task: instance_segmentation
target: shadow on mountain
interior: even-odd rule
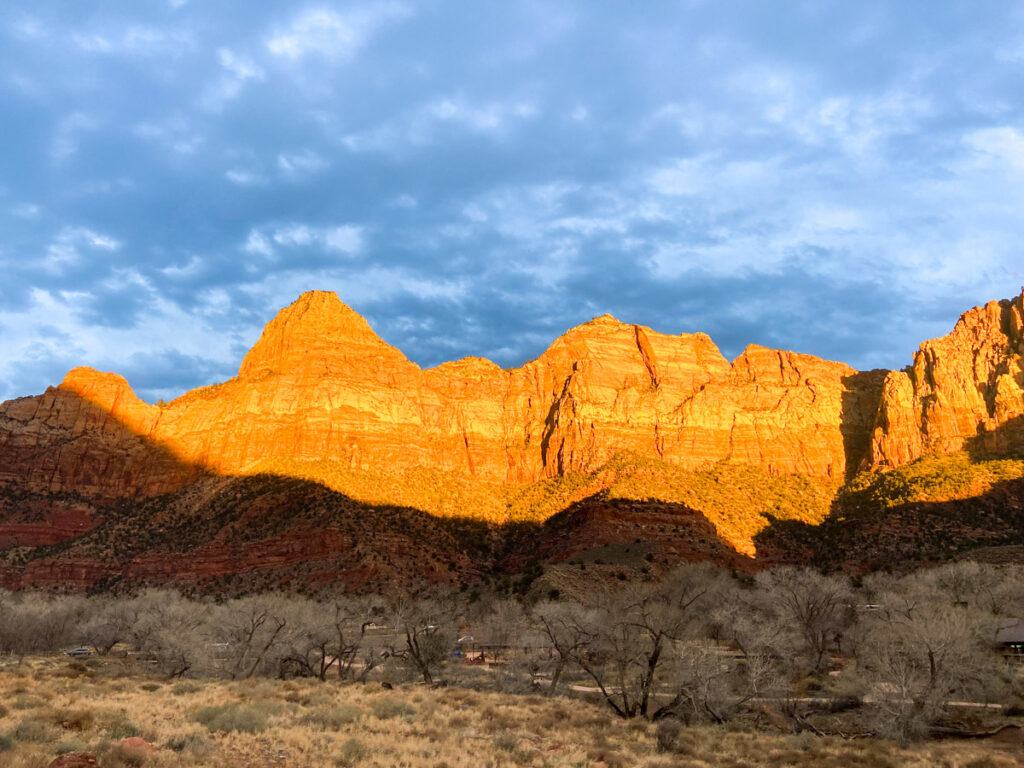
[[[570,505],[538,526],[505,526],[506,553],[500,565],[507,570],[519,570],[532,559],[555,563],[591,563],[645,568],[645,564],[660,567],[671,567],[681,562],[706,561],[741,570],[750,569],[753,560],[740,554],[720,538],[713,524],[699,511],[682,504],[650,500],[610,499],[603,491]]]
[[[881,397],[883,383],[888,371],[880,369],[851,374],[842,378],[843,390],[841,397],[840,426],[846,462],[845,480],[851,479],[862,466],[868,455],[872,432]]]
[[[1018,417],[972,441],[963,454],[925,457],[916,463],[874,476],[873,482],[860,487],[849,485],[836,496],[829,516],[817,527],[794,521],[775,520],[754,538],[760,565],[784,562],[803,563],[827,570],[869,571],[878,569],[899,570],[966,557],[1024,563],[1024,469],[1020,438],[1024,433],[1024,417]],[[899,499],[919,497],[925,491],[933,498],[925,501]],[[980,484],[985,490],[977,494],[969,490]]]
[[[362,502],[314,480],[276,474],[222,475],[201,464],[185,461],[168,447],[145,439],[104,409],[72,393],[60,391],[63,400],[46,432],[33,441],[9,429],[0,451],[0,586],[106,591],[167,584],[198,592],[236,594],[269,589],[315,592],[333,589],[379,592],[442,583],[457,585],[536,572],[541,562],[562,563],[575,557],[654,570],[688,560],[710,560],[730,565],[748,561],[720,539],[705,515],[682,504],[605,499],[600,493],[571,505],[545,522],[497,525],[463,517],[442,517],[408,506]],[[642,548],[643,562],[632,563]]]

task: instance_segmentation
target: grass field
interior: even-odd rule
[[[253,680],[242,682],[170,680],[138,674],[116,659],[68,660],[52,657],[0,661],[0,764],[8,768],[45,768],[59,753],[91,751],[105,768],[153,766],[251,766],[255,767],[402,766],[409,768],[477,768],[507,766],[591,766],[656,768],[712,766],[856,766],[998,768],[1023,764],[1020,743],[985,741],[934,743],[908,750],[874,739],[847,740],[810,734],[756,733],[708,727],[677,727],[619,719],[599,706],[575,700],[479,692],[460,688],[395,687],[330,682]],[[153,748],[133,747],[139,737]]]

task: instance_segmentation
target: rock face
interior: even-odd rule
[[[326,583],[339,568],[353,584],[383,584],[392,572],[411,573],[403,564],[366,569],[359,531],[328,535],[337,515],[382,515],[391,508],[395,529],[361,523],[375,541],[415,561],[418,545],[405,531],[413,518],[429,538],[444,537],[411,513],[537,523],[611,487],[617,465],[634,467],[622,505],[607,498],[602,515],[582,521],[604,547],[642,516],[629,504],[682,503],[665,521],[701,516],[734,551],[753,556],[753,539],[770,517],[821,523],[837,487],[856,470],[904,465],[929,452],[975,451],[998,456],[1024,450],[1024,296],[968,311],[948,336],[923,344],[910,369],[864,372],[806,355],[751,346],[730,363],[705,334],[667,335],[605,315],[566,332],[536,359],[511,370],[473,357],[424,370],[377,336],[365,320],[330,293],[310,292],[279,312],[243,360],[237,378],[198,389],[160,406],[143,403],[120,376],[77,367],[45,394],[0,403],[0,551],[0,581],[10,585],[88,583],[114,578],[212,578],[219,573],[272,567],[282,572],[320,562],[316,578]],[[260,540],[218,527],[227,519],[217,509],[220,483],[258,475],[311,480],[344,496],[313,522],[268,527]],[[242,516],[239,531],[279,520],[290,505],[303,510],[320,491],[247,498],[244,484],[232,487],[231,513]],[[437,581],[473,573],[477,566],[468,543],[447,543],[436,551],[428,577]],[[750,467],[721,477],[747,477],[742,503],[723,505],[716,467]],[[795,492],[773,501],[768,484],[775,478]],[[181,562],[176,538],[191,538],[190,561]],[[665,552],[712,549],[668,542]],[[40,548],[29,560],[9,554],[18,548]],[[715,471],[687,480],[663,469],[677,472]]]
[[[964,313],[949,336],[924,342],[907,370],[890,372],[886,377],[871,442],[871,462],[875,467],[904,465],[928,453],[951,453],[965,448],[986,455],[1003,455],[1024,450],[1024,292],[1013,300],[993,301]]]
[[[311,292],[280,312],[244,359],[236,379],[193,391],[161,407],[142,403],[121,377],[85,369],[73,369],[58,388],[0,405],[0,482],[53,492],[72,491],[110,498],[164,493],[187,484],[203,473],[238,474],[274,468],[277,463],[325,462],[355,470],[386,473],[423,466],[502,484],[522,484],[598,467],[619,451],[631,451],[694,469],[725,460],[759,465],[771,473],[800,473],[837,481],[863,457],[851,454],[851,445],[866,445],[874,421],[876,381],[844,365],[793,353],[750,347],[731,365],[705,334],[670,336],[603,316],[567,332],[537,359],[511,371],[472,357],[424,371],[378,337],[364,320],[331,293]]]

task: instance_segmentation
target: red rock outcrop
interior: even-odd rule
[[[704,333],[667,335],[605,315],[566,332],[536,359],[511,370],[474,357],[423,370],[377,336],[365,320],[330,293],[310,291],[279,312],[243,360],[237,377],[221,384],[200,388],[160,406],[142,403],[121,376],[74,368],[57,388],[0,405],[0,488],[27,493],[72,493],[98,500],[143,499],[195,486],[202,476],[241,476],[265,472],[314,479],[359,501],[407,505],[423,511],[505,521],[514,495],[525,487],[575,473],[592,473],[625,452],[695,471],[724,461],[754,466],[771,475],[801,475],[835,488],[854,468],[903,464],[929,451],[956,451],[967,445],[998,454],[1024,444],[1024,296],[966,312],[950,335],[924,344],[908,371],[859,373],[845,364],[751,345],[731,364]],[[22,507],[15,513],[4,507],[0,540],[52,544],[88,531],[102,515],[71,513],[55,504],[30,514]],[[736,548],[752,554],[749,533],[765,523],[759,511],[747,510],[757,524],[718,532]],[[285,536],[275,542],[274,556],[289,561],[314,555],[304,533],[301,545]],[[66,562],[38,560],[32,576],[46,582],[65,578]],[[133,566],[140,575],[157,574],[166,565],[140,556]],[[72,567],[105,573],[110,563],[84,559]],[[207,570],[215,571],[224,552],[211,552]],[[455,494],[456,487],[480,490],[477,496]]]
[[[890,372],[886,377],[871,445],[871,464],[875,466],[896,466],[910,462],[927,453],[950,453],[967,448],[982,454],[999,455],[1024,449],[1024,293],[1012,300],[993,301],[964,313],[949,335],[922,343],[910,369]]]
[[[758,465],[774,473],[802,473],[840,481],[848,466],[849,431],[862,432],[865,442],[874,417],[873,384],[859,380],[853,368],[808,356],[751,346],[731,365],[705,334],[664,335],[605,315],[567,332],[536,360],[507,371],[485,360],[467,359],[424,371],[378,337],[364,320],[330,293],[311,292],[280,312],[242,362],[238,377],[219,385],[197,389],[161,407],[143,404],[118,375],[74,369],[57,389],[0,405],[0,481],[40,490],[70,490],[107,497],[159,494],[188,483],[201,471],[232,475],[274,468],[278,462],[330,462],[340,467],[386,473],[419,466],[460,473],[487,482],[519,484],[597,467],[625,449],[695,469],[725,459]]]

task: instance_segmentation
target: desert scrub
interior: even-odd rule
[[[370,706],[374,716],[380,719],[389,719],[397,717],[401,717],[412,718],[416,713],[416,709],[412,705],[402,701],[394,699],[378,699],[371,702]]]
[[[56,737],[58,730],[49,718],[42,716],[30,716],[21,720],[12,733],[15,741],[31,743],[45,743],[51,741]]]
[[[358,721],[362,717],[362,712],[357,706],[342,704],[333,707],[315,709],[305,714],[300,720],[301,724],[325,730],[336,730],[344,726]]]
[[[198,692],[202,690],[203,686],[197,682],[189,681],[182,681],[174,684],[171,689],[171,693],[176,696],[190,695]]]
[[[99,723],[99,725],[105,732],[108,738],[114,740],[122,740],[127,738],[141,736],[142,732],[135,724],[128,719],[126,712],[116,712],[103,717]]]
[[[357,739],[353,737],[347,740],[341,747],[335,763],[342,768],[351,768],[362,762],[368,756],[368,749]]]
[[[208,706],[195,713],[194,719],[212,732],[222,731],[227,732],[260,733],[267,729],[271,708],[261,704],[245,705],[234,703],[229,704]]]

